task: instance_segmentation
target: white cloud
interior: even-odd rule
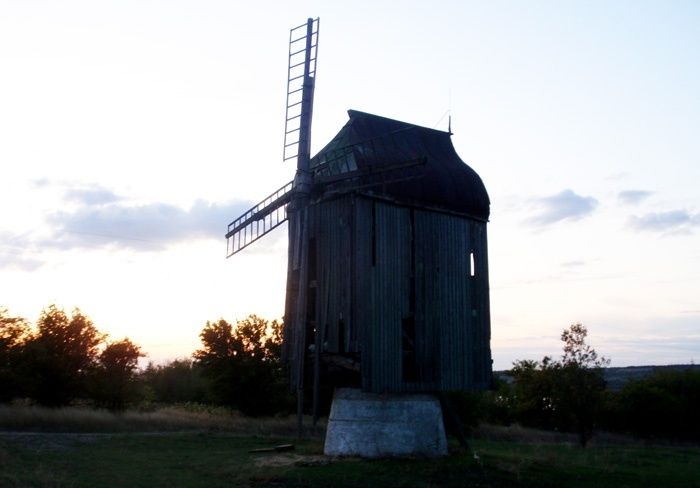
[[[66,200],[79,203],[85,205],[102,205],[122,200],[124,199],[110,190],[97,186],[93,187],[77,188],[71,188],[65,192],[64,197]]]
[[[0,269],[17,269],[23,271],[34,271],[44,263],[37,259],[27,256],[29,250],[32,246],[32,242],[26,234],[18,235],[12,234],[8,232],[0,232]]]
[[[689,232],[689,228],[700,225],[700,213],[696,214],[692,214],[682,208],[681,210],[674,210],[663,212],[653,212],[645,214],[641,216],[632,216],[629,221],[630,227],[636,231],[640,231],[685,233]]]
[[[528,223],[538,226],[544,226],[566,220],[574,221],[579,220],[591,214],[598,205],[598,201],[594,198],[590,196],[582,196],[577,194],[570,189],[566,189],[555,195],[541,198],[534,200],[539,208],[538,214],[528,219]]]
[[[223,239],[227,224],[250,207],[250,202],[235,201],[224,203],[214,203],[198,200],[187,210],[167,203],[156,203],[134,206],[121,203],[115,203],[99,206],[84,206],[73,212],[58,212],[49,219],[56,229],[56,236],[52,243],[55,247],[64,249],[84,247],[113,246],[142,251],[159,250],[174,242],[196,239]]]
[[[637,204],[641,202],[646,199],[653,194],[653,192],[644,190],[626,190],[618,193],[618,199],[621,203],[630,205]]]

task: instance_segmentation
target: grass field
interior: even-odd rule
[[[170,431],[133,432],[127,429],[117,433],[96,432],[87,433],[48,432],[45,424],[40,432],[0,432],[0,487],[211,487],[228,486],[317,487],[489,487],[512,486],[535,487],[700,487],[700,447],[648,446],[613,438],[610,445],[603,438],[587,449],[580,449],[566,437],[518,429],[485,428],[478,432],[468,453],[453,446],[453,453],[447,458],[435,460],[405,459],[371,461],[354,459],[327,459],[322,456],[322,439],[317,431],[302,442],[286,434],[293,425],[293,419],[269,419],[260,422],[240,418],[223,428],[174,432],[176,425],[170,422]],[[296,450],[282,453],[249,453],[253,449],[293,442]],[[6,428],[0,414],[0,428]]]

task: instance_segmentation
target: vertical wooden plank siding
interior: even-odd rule
[[[375,263],[371,271],[373,295],[372,318],[372,330],[373,342],[371,352],[373,358],[372,375],[372,390],[377,391],[400,391],[402,382],[401,373],[401,320],[408,312],[408,289],[410,258],[408,252],[408,246],[410,235],[409,209],[380,202],[374,202],[376,223],[375,227],[376,253]]]
[[[360,195],[345,195],[339,198],[320,201],[309,206],[310,237],[316,240],[316,282],[306,284],[315,287],[316,301],[315,321],[320,333],[322,350],[333,353],[360,352],[362,385],[365,391],[386,392],[482,389],[489,386],[491,376],[490,328],[486,223],[455,215],[394,204]],[[293,213],[289,216],[289,267],[285,319],[294,313],[298,270],[294,268],[297,253],[296,240],[299,224]],[[417,371],[415,378],[403,378],[402,320],[412,317],[415,323],[415,352]],[[285,355],[291,363],[290,378],[295,385],[303,372],[296,365],[300,364],[304,346],[298,343],[304,335],[285,324]],[[470,257],[473,253],[476,272],[472,278]],[[411,286],[414,286],[414,303],[411,307]]]
[[[473,296],[474,307],[476,311],[477,318],[474,329],[475,339],[473,350],[474,363],[478,368],[473,378],[475,388],[485,388],[490,385],[492,369],[490,346],[490,307],[488,271],[488,257],[486,223],[472,222],[472,229],[474,233],[473,246],[475,257],[475,277],[476,292]]]
[[[353,339],[353,320],[350,306],[352,269],[350,265],[352,248],[351,227],[352,209],[349,196],[340,199],[327,201],[312,207],[318,223],[314,237],[317,243],[318,275],[319,279],[316,285],[318,289],[319,309],[318,317],[319,323],[327,333],[325,337],[325,350],[332,353],[351,352],[357,348],[357,341]],[[344,326],[344,337],[340,337],[339,323],[342,319]],[[340,345],[344,345],[342,351]]]
[[[373,373],[375,365],[375,359],[372,354],[375,347],[373,307],[372,298],[375,294],[373,287],[372,270],[372,209],[374,202],[366,198],[356,198],[354,202],[353,239],[353,263],[354,267],[352,279],[353,295],[353,321],[357,330],[357,335],[360,346],[362,385],[364,390],[371,391],[377,391],[373,382]]]
[[[423,361],[433,365],[434,371],[426,371],[424,388],[441,389],[463,389],[467,385],[470,366],[469,350],[471,322],[470,317],[468,223],[463,218],[432,212],[422,211],[417,213],[417,238],[419,242],[420,260],[423,264],[417,283],[423,297],[420,301],[419,322],[421,341],[425,342]]]

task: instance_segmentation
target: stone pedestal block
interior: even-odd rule
[[[328,423],[324,449],[324,454],[331,456],[357,456],[370,458],[408,456],[422,456],[435,457],[447,455],[447,444],[440,403],[436,396],[425,394],[378,394],[362,392],[358,389],[340,388],[335,391]]]

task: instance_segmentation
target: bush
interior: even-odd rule
[[[482,397],[483,415],[483,420],[491,424],[502,425],[509,425],[516,421],[514,412],[515,398],[513,387],[505,379],[494,377],[492,389],[481,393]]]

